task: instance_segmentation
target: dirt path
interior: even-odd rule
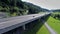
[[[46,28],[48,29],[51,34],[57,34],[46,22],[45,24]]]

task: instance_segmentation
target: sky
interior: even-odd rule
[[[39,6],[43,8],[50,9],[60,9],[60,0],[21,0],[23,1],[32,3]]]

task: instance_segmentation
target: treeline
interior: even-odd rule
[[[55,9],[57,10],[52,10],[50,11],[56,12],[60,12],[60,9]]]
[[[52,17],[56,19],[59,19],[60,21],[60,12],[55,12],[51,14]]]
[[[34,5],[32,3],[24,2],[20,1],[22,0],[0,0],[0,12],[5,12],[9,14],[11,16],[18,16],[27,14],[31,14],[40,13],[38,12],[43,11],[43,9],[41,7]]]
[[[54,12],[51,16],[55,18],[55,19],[59,19],[60,21],[60,9],[55,9],[57,10],[52,10],[50,11]]]
[[[27,8],[27,6],[25,6],[23,2],[20,0],[0,0],[0,12],[6,12],[10,14],[10,16],[14,15],[13,16],[21,15],[25,14],[23,13],[26,12]]]

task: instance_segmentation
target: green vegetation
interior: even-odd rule
[[[60,20],[58,20],[50,16],[48,20],[47,21],[48,25],[49,25],[59,34],[60,34]]]
[[[36,22],[39,24],[37,24],[31,29],[30,29],[23,34],[50,34],[50,33],[47,29],[44,24],[39,21],[40,22]]]
[[[52,14],[60,14],[60,12],[55,12]]]
[[[24,13],[25,13],[27,9],[27,5],[23,4],[25,3],[20,0],[0,0],[0,12],[3,12],[8,13],[9,16],[15,16],[24,15]]]
[[[8,13],[9,16],[18,16],[22,15],[31,14],[38,13],[39,12],[37,7],[39,6],[37,6],[36,6],[32,4],[31,3],[31,7],[29,2],[29,5],[27,2],[23,2],[20,0],[0,0],[0,12],[3,12]],[[40,8],[41,7],[39,7],[39,8]],[[27,13],[27,11],[28,11],[28,12]]]
[[[60,12],[55,12],[50,15],[56,19],[60,20]]]
[[[50,34],[50,33],[46,27],[45,26],[44,24],[38,31],[36,34]]]
[[[44,9],[31,3],[20,1],[22,0],[0,0],[0,12],[4,12],[8,14],[8,16],[17,16],[29,14],[35,14],[41,12],[50,11],[46,9]]]

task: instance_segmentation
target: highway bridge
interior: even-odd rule
[[[25,24],[27,24],[35,20],[39,19],[43,17],[45,17],[51,14],[49,13],[45,13],[43,14],[33,14],[20,16],[13,17],[0,19],[0,34],[2,34],[15,29],[16,28],[21,27],[22,25],[23,30],[27,29],[25,28]]]

